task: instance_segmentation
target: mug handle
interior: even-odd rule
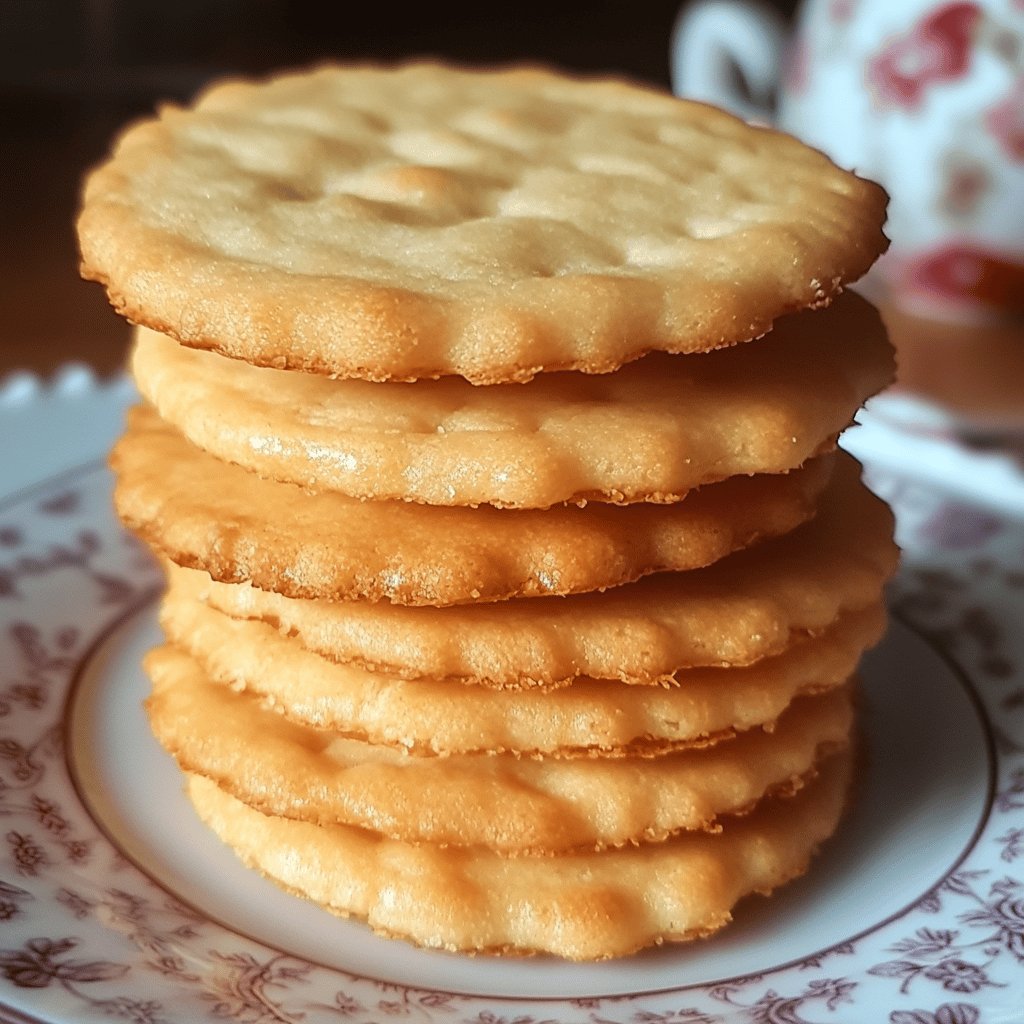
[[[678,95],[719,105],[748,120],[768,124],[774,120],[772,101],[778,82],[787,33],[784,21],[776,11],[753,0],[701,0],[682,6],[673,27],[670,44],[670,62],[673,91]],[[737,71],[749,89],[748,97],[739,86]]]

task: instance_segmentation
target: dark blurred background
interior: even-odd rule
[[[431,2],[415,4],[320,2],[305,0],[0,0],[0,236],[3,246],[0,268],[0,374],[20,366],[47,373],[67,359],[80,358],[107,373],[123,361],[128,329],[109,309],[100,286],[79,281],[73,227],[79,184],[85,170],[103,157],[119,125],[152,111],[160,100],[187,100],[204,82],[231,73],[255,74],[325,60],[390,60],[429,55],[465,62],[541,61],[571,70],[615,73],[669,87],[668,39],[681,0],[641,0],[637,2],[517,2],[513,4]],[[777,0],[775,5],[788,15],[794,0]]]

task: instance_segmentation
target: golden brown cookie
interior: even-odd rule
[[[202,449],[271,478],[372,499],[408,499],[440,505],[493,504],[537,508],[583,498],[617,501],[673,500],[697,486],[741,474],[785,472],[832,445],[863,401],[891,381],[894,369],[892,350],[876,310],[850,292],[826,310],[789,316],[765,339],[727,351],[691,356],[651,355],[611,375],[546,374],[528,383],[480,388],[459,379],[379,384],[253,367],[209,353],[190,351],[151,331],[138,332],[132,368],[140,390],[166,420]]]
[[[770,733],[758,728],[709,748],[644,758],[522,758],[507,754],[421,756],[297,724],[261,706],[259,699],[207,680],[193,658],[168,646],[150,653],[145,664],[154,686],[147,708],[154,734],[183,770],[210,778],[232,795],[264,813],[325,825],[348,824],[404,841],[485,847],[511,854],[561,852],[619,846],[629,842],[660,840],[679,831],[713,828],[718,816],[745,812],[766,794],[799,786],[814,774],[819,759],[847,746],[852,722],[852,692],[848,686],[819,696],[801,698],[784,712]]]
[[[410,680],[328,661],[263,622],[234,619],[195,600],[173,585],[161,611],[161,623],[169,640],[198,660],[206,676],[224,685],[254,693],[290,720],[375,743],[402,747],[418,753],[461,753],[510,751],[578,756],[594,752],[651,755],[674,749],[697,747],[739,731],[771,724],[797,695],[827,691],[841,684],[854,672],[862,652],[879,640],[885,625],[884,607],[879,603],[845,614],[818,636],[798,638],[784,653],[743,668],[693,669],[680,673],[666,686],[631,686],[612,680],[580,679],[557,690],[506,690],[427,679]]]
[[[407,844],[344,825],[323,827],[259,813],[201,776],[190,776],[189,795],[201,818],[248,864],[284,887],[338,914],[363,919],[378,933],[407,938],[425,947],[482,952],[546,953],[577,960],[622,956],[649,945],[707,935],[726,924],[737,901],[752,892],[767,893],[804,872],[815,849],[835,831],[846,799],[850,773],[849,758],[842,754],[830,759],[818,779],[791,797],[764,801],[752,814],[725,822],[721,833],[688,832],[662,842],[597,852],[510,858],[482,849]]]
[[[270,622],[314,651],[341,662],[351,662],[409,677],[465,679],[496,687],[552,686],[583,675],[649,684],[669,677],[680,668],[747,664],[783,651],[797,635],[824,629],[842,612],[877,603],[884,583],[896,567],[891,511],[859,482],[857,463],[846,455],[838,463],[816,518],[789,534],[732,555],[704,569],[681,573],[662,573],[600,593],[437,608],[292,599],[245,585],[219,584],[192,570],[170,567],[170,577],[227,614]]]
[[[653,572],[697,568],[765,538],[783,534],[813,516],[816,500],[831,474],[832,456],[824,456],[789,474],[732,479],[694,491],[678,504],[561,506],[541,511],[447,508],[396,502],[365,502],[329,492],[311,493],[296,486],[264,480],[237,466],[220,462],[189,443],[142,406],[131,411],[128,430],[110,455],[116,475],[115,504],[122,521],[162,555],[183,566],[204,570],[223,583],[247,582],[294,598],[369,599],[412,605],[438,605],[589,591],[626,583]]]
[[[527,379],[540,370],[609,371],[647,351],[702,351],[759,336],[783,313],[825,303],[883,252],[884,192],[788,136],[752,126],[712,108],[616,81],[581,81],[535,69],[469,72],[428,63],[393,67],[332,67],[258,83],[228,82],[209,89],[188,111],[171,106],[122,134],[111,160],[89,176],[78,226],[85,276],[103,282],[118,311],[194,347],[216,350],[258,364],[378,380],[460,374],[478,383]]]

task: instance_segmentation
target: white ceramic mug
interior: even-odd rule
[[[876,294],[926,316],[976,322],[1018,320],[1024,330],[1024,0],[804,0],[791,40],[777,14],[750,0],[705,0],[683,8],[671,39],[673,82],[676,93],[719,104],[753,121],[772,122],[828,153],[836,162],[882,183],[892,196],[887,231],[894,244],[870,279]],[[748,86],[749,96],[738,86],[736,70]]]

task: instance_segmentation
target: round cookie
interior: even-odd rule
[[[785,533],[814,515],[815,502],[831,473],[832,456],[824,456],[788,474],[730,479],[691,493],[680,503],[619,506],[600,503],[525,511],[417,505],[401,502],[367,502],[330,492],[311,493],[296,486],[264,480],[238,466],[223,463],[191,445],[141,406],[130,411],[128,429],[110,455],[116,475],[115,506],[122,521],[162,555],[183,566],[204,570],[221,583],[245,582],[295,598],[386,600],[406,605],[441,605],[589,591],[618,585],[658,571],[698,568],[760,540]]]
[[[684,667],[748,664],[786,649],[795,635],[825,628],[840,612],[874,604],[897,562],[891,511],[859,482],[857,462],[845,455],[838,463],[816,518],[793,532],[725,558],[711,566],[684,573],[661,573],[602,593],[436,608],[361,602],[299,601],[246,585],[219,584],[193,571],[171,567],[171,578],[191,578],[192,591],[228,614],[270,622],[314,651],[341,662],[351,662],[405,676],[471,680],[496,687],[553,686],[583,675],[642,683],[658,682]]]
[[[839,685],[852,675],[863,652],[881,638],[886,616],[881,602],[842,616],[817,635],[797,638],[783,653],[746,667],[691,669],[677,674],[665,686],[629,686],[618,681],[582,678],[562,688],[505,690],[429,679],[410,680],[324,659],[263,622],[232,618],[193,599],[174,582],[161,610],[161,624],[169,641],[195,658],[208,678],[233,689],[249,691],[290,720],[381,745],[399,746],[421,755],[509,751],[530,755],[585,756],[594,753],[654,756],[669,750],[699,747],[741,731],[771,724],[797,695],[824,692]]]
[[[398,67],[331,67],[256,83],[227,81],[205,92],[190,110],[165,105],[157,118],[135,124],[120,137],[111,160],[88,177],[78,229],[85,277],[103,282],[118,311],[194,347],[216,350],[256,364],[377,380],[459,374],[478,383],[527,379],[542,370],[610,371],[648,351],[702,351],[759,336],[783,313],[825,303],[884,251],[885,194],[880,187],[836,168],[825,156],[787,136],[748,124],[713,108],[621,82],[577,80],[542,70],[462,71],[422,62]]]
[[[540,508],[584,498],[620,502],[676,500],[693,488],[736,475],[786,472],[831,446],[864,400],[892,381],[894,358],[878,313],[859,296],[847,292],[829,309],[785,318],[766,339],[730,350],[685,357],[653,355],[610,375],[546,374],[529,383],[478,388],[460,379],[378,384],[252,367],[208,353],[190,351],[151,331],[139,330],[132,365],[138,387],[163,418],[206,452],[274,479],[374,500],[403,499],[438,505],[494,504],[514,508]]]
[[[545,953],[576,960],[623,956],[646,946],[707,935],[726,924],[737,901],[752,892],[767,893],[804,872],[817,846],[835,831],[846,800],[851,769],[847,754],[830,758],[819,778],[791,797],[766,800],[748,816],[726,821],[720,833],[687,832],[661,842],[613,850],[538,857],[508,857],[482,849],[407,844],[344,825],[323,827],[259,813],[201,776],[190,776],[189,795],[201,818],[249,865],[283,886],[340,915],[362,918],[378,933],[407,938],[425,947],[482,952]]]
[[[766,794],[798,787],[814,774],[818,760],[846,746],[852,722],[852,694],[849,687],[799,700],[785,711],[770,733],[759,728],[711,747],[652,758],[522,758],[507,754],[420,756],[287,721],[252,696],[209,681],[193,658],[166,646],[149,654],[145,665],[154,687],[146,709],[156,737],[184,771],[203,775],[240,800],[262,812],[321,825],[348,824],[403,841],[486,847],[509,854],[562,852],[620,846],[630,842],[656,841],[683,830],[712,829],[718,816],[746,812]]]

